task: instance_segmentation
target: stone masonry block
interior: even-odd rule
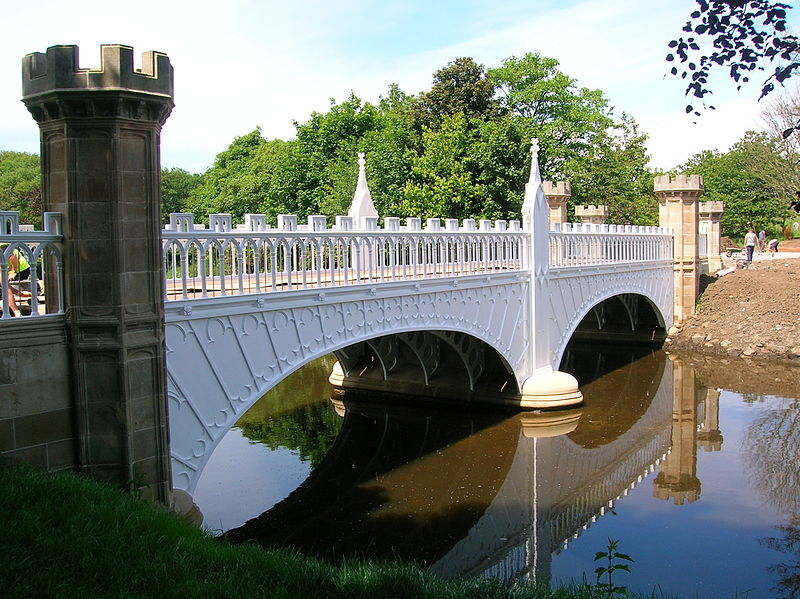
[[[2,385],[11,384],[15,384],[17,377],[17,350],[13,348],[0,350],[0,390]]]
[[[18,447],[27,447],[51,441],[68,439],[73,437],[72,413],[68,410],[50,412],[22,417],[15,419],[15,426],[16,442]]]

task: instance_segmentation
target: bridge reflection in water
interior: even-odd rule
[[[562,550],[661,463],[654,494],[677,499],[686,487],[689,501],[700,493],[692,461],[676,455],[678,464],[670,469],[670,449],[681,427],[673,428],[673,411],[680,415],[683,391],[673,383],[676,365],[661,352],[635,355],[635,350],[598,353],[595,345],[585,351],[576,346],[564,361],[584,365],[584,369],[572,369],[582,386],[586,401],[580,409],[540,414],[512,414],[495,411],[420,410],[417,406],[360,401],[359,394],[348,393],[333,400],[344,420],[332,448],[299,488],[266,512],[224,535],[233,542],[254,541],[266,546],[288,546],[332,560],[348,557],[416,560],[444,577],[493,576],[507,582],[524,579],[549,579],[551,555]],[[695,406],[694,376],[691,380],[690,403]],[[696,414],[690,425],[694,433]]]

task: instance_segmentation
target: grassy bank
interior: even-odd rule
[[[29,598],[114,597],[159,598],[240,598],[275,597],[312,599],[317,597],[498,598],[593,597],[602,595],[590,587],[555,590],[528,588],[507,589],[495,582],[478,580],[461,582],[438,580],[415,566],[402,564],[382,565],[355,562],[336,568],[291,552],[268,551],[252,546],[232,546],[216,539],[176,517],[109,486],[100,485],[71,474],[48,474],[28,468],[0,468],[0,577],[4,599]]]

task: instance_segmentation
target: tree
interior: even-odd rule
[[[162,221],[164,223],[168,222],[170,213],[175,212],[182,212],[187,204],[192,190],[202,184],[202,176],[198,174],[194,174],[178,167],[162,169],[161,174],[161,199]]]
[[[766,127],[762,133],[747,135],[743,141],[748,147],[746,158],[748,169],[757,173],[774,189],[780,192],[789,202],[800,188],[800,139],[797,135],[783,136],[783,131],[800,120],[800,92],[796,86],[782,94],[770,96],[769,104],[760,112]]]
[[[624,224],[629,223],[654,226],[658,224],[658,205],[653,188],[653,173],[647,168],[648,158],[645,143],[648,135],[641,132],[637,123],[632,117],[623,113],[620,123],[599,135],[590,150],[586,160],[575,161],[570,165],[572,194],[571,202],[572,206],[580,204],[606,205],[609,209],[608,222],[614,224]]]
[[[411,123],[418,132],[425,128],[437,131],[445,118],[460,113],[469,119],[474,118],[482,119],[489,118],[496,112],[496,104],[494,98],[494,84],[487,76],[484,66],[467,57],[459,57],[433,75],[433,84],[430,90],[421,94],[411,104],[410,109]]]
[[[501,67],[489,70],[489,77],[498,90],[500,108],[504,114],[517,119],[530,137],[537,137],[540,141],[540,160],[543,176],[560,179],[567,178],[568,170],[564,168],[566,163],[572,160],[587,156],[598,135],[614,124],[609,114],[608,102],[600,91],[579,87],[576,81],[557,69],[558,61],[535,53],[529,53],[520,58],[511,57],[502,62]]]
[[[217,155],[214,164],[203,174],[203,183],[192,190],[186,208],[193,213],[202,222],[207,222],[208,213],[230,213],[240,219],[244,213],[253,212],[258,203],[258,196],[253,194],[253,187],[257,185],[257,175],[254,180],[252,171],[248,168],[258,149],[267,142],[262,136],[259,127],[247,134],[236,138],[226,150]]]
[[[462,112],[444,117],[439,131],[426,130],[423,135],[423,151],[413,158],[411,176],[404,190],[404,199],[400,206],[403,214],[423,218],[470,218],[482,216],[484,205],[487,199],[485,187],[475,181],[474,166],[471,162],[470,149],[475,141],[475,133],[469,125],[469,120]]]
[[[695,155],[684,165],[678,169],[685,174],[701,174],[704,178],[704,199],[708,201],[724,201],[725,211],[721,220],[722,235],[741,238],[750,226],[758,229],[763,228],[772,234],[778,235],[786,214],[786,203],[784,198],[756,173],[749,170],[747,166],[747,157],[748,147],[746,142],[740,140],[727,152],[705,151]]]
[[[787,33],[786,14],[791,5],[767,0],[696,0],[700,9],[693,12],[682,30],[693,35],[668,42],[673,51],[666,55],[666,60],[672,62],[677,58],[681,65],[680,70],[676,65],[671,68],[671,74],[688,81],[685,94],[705,102],[705,97],[712,92],[707,86],[710,72],[713,68],[722,67],[728,68],[730,77],[737,83],[737,89],[750,80],[752,70],[766,70],[762,65],[766,61],[772,65],[777,62],[772,73],[762,82],[761,99],[773,91],[776,84],[781,84],[795,73],[800,66],[797,58],[800,45],[797,36]],[[699,38],[711,42],[713,50],[701,49]],[[686,106],[686,113],[700,114],[691,103]],[[785,138],[796,128],[796,124],[782,132]]]
[[[19,211],[21,223],[32,224],[37,228],[41,228],[41,173],[40,160],[37,155],[22,152],[2,151],[0,155],[0,210]]]

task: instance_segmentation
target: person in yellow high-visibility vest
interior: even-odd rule
[[[30,275],[30,265],[25,255],[14,249],[8,259],[8,282],[26,280]],[[10,284],[5,285],[9,308],[12,316],[22,316],[17,303],[15,295]],[[6,245],[0,246],[0,250],[5,249]]]

